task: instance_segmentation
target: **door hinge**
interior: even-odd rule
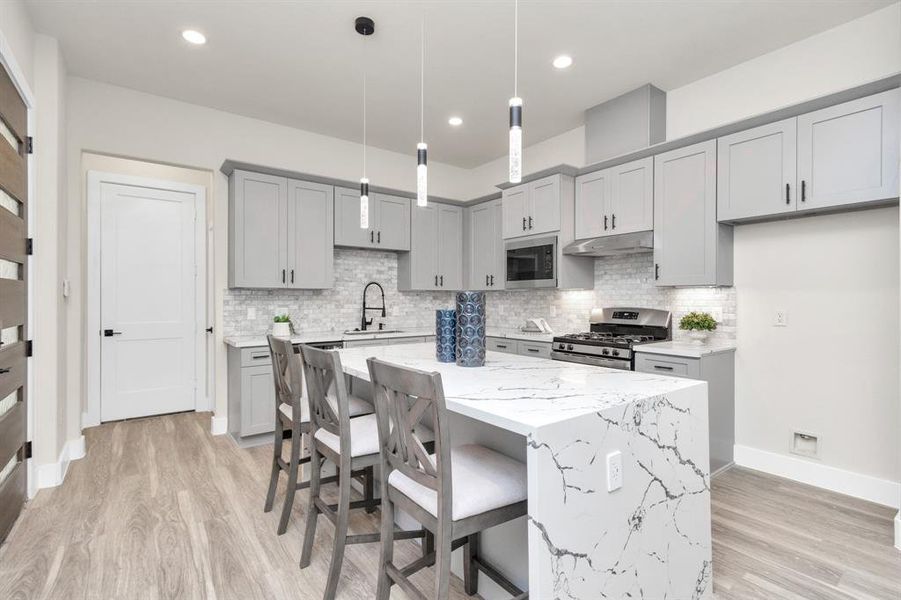
[[[25,343],[25,353],[26,357],[32,357],[33,355],[33,341],[28,339]]]
[[[34,251],[34,242],[33,238],[27,238],[25,247],[26,251],[26,255],[33,255]]]
[[[26,460],[32,458],[32,442],[27,440],[23,446],[23,460]]]
[[[26,139],[26,150],[27,154],[33,154],[33,137],[31,136],[27,136]]]

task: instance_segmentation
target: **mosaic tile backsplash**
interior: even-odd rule
[[[367,250],[335,249],[335,286],[328,290],[224,290],[224,331],[226,336],[264,334],[270,329],[273,314],[289,313],[296,328],[302,331],[342,331],[360,326],[361,291],[368,281],[378,281],[385,289],[387,316],[383,319],[375,312],[371,313],[375,323],[383,320],[388,328],[434,328],[435,309],[454,307],[454,295],[450,292],[401,292],[397,290],[397,259],[395,253]],[[542,290],[487,292],[487,320],[489,328],[518,328],[526,317],[544,317],[557,333],[587,330],[589,313],[592,308],[617,305],[667,309],[673,311],[675,325],[683,314],[694,310],[707,311],[722,317],[712,340],[734,340],[736,324],[736,294],[734,288],[659,288],[654,285],[652,253],[644,253],[595,259],[595,290],[573,291]],[[378,305],[378,289],[370,288],[369,304]],[[678,340],[682,335],[675,326],[674,335]],[[255,317],[248,316],[248,309],[255,311]]]

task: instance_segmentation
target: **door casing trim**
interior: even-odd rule
[[[101,268],[100,257],[101,226],[100,219],[101,186],[105,183],[134,186],[183,192],[195,195],[195,342],[196,377],[198,384],[195,394],[195,410],[200,411],[212,410],[214,396],[203,393],[200,383],[208,381],[212,362],[206,351],[207,295],[207,267],[206,187],[173,181],[90,170],[87,174],[87,229],[86,302],[85,358],[86,404],[82,419],[82,428],[101,424],[101,368],[100,337],[97,333],[101,328],[100,279]]]

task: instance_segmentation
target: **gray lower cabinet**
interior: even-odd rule
[[[899,197],[899,150],[901,131],[901,89],[892,90],[833,106],[798,117],[798,174],[801,190],[798,210],[812,210],[891,199]]]
[[[552,344],[549,342],[535,342],[496,337],[486,337],[486,346],[488,351],[502,352],[507,353],[544,358],[550,358]]]
[[[229,192],[229,286],[237,288],[264,288],[319,289],[332,287],[333,281],[333,232],[334,206],[332,186],[239,170],[235,170],[230,177]]]
[[[658,286],[704,285],[711,286],[731,286],[733,282],[732,226],[717,223],[716,172],[716,140],[711,140],[659,154],[654,159],[654,245],[655,279]]]
[[[411,219],[411,235],[410,252],[398,255],[398,289],[403,291],[420,290],[444,290],[451,291],[463,289],[463,207],[437,203],[430,203],[425,207],[414,207]]]
[[[727,351],[709,354],[696,358],[642,352],[638,350],[635,356],[635,368],[637,372],[653,373],[706,381],[708,385],[708,411],[710,472],[714,473],[733,463],[735,436],[735,368],[734,351]]]
[[[503,290],[505,286],[506,271],[505,264],[505,251],[502,227],[502,200],[495,200],[467,208],[465,212],[466,223],[464,230],[464,267],[467,290]]]
[[[335,209],[334,244],[338,246],[397,251],[410,251],[410,236],[411,200],[407,198],[372,192],[369,197],[369,228],[360,228],[360,194],[358,189],[335,187]]]

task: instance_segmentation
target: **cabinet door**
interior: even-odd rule
[[[370,240],[374,240],[374,230],[376,219],[375,203],[373,193],[369,198],[369,228],[360,228],[360,193],[358,189],[334,187],[334,217],[335,221],[334,230],[334,244],[338,246],[370,248],[374,245]]]
[[[712,140],[655,156],[654,217],[654,255],[658,285],[716,285],[717,240],[716,203],[716,141]]]
[[[796,188],[797,174],[797,117],[733,134],[718,139],[717,184],[718,221],[725,221],[794,212],[799,192]]]
[[[529,185],[526,184],[504,190],[502,195],[503,217],[503,237],[506,239],[528,235],[532,232],[527,231],[528,216],[527,209],[529,205]]]
[[[462,247],[463,211],[461,207],[448,205],[437,205],[439,214],[438,223],[438,262],[439,288],[449,290],[459,290],[463,288]]]
[[[412,209],[411,224],[411,250],[408,258],[410,274],[410,289],[419,290],[438,289],[439,264],[438,266],[439,205],[432,203],[425,207],[416,207]]]
[[[469,224],[471,233],[468,270],[469,276],[468,289],[475,290],[490,290],[490,277],[496,265],[496,259],[495,254],[497,246],[494,236],[496,231],[495,222],[496,208],[494,203],[485,203],[473,207],[469,213]]]
[[[288,225],[288,264],[287,287],[297,289],[318,289],[329,288],[333,285],[334,211],[333,186],[294,180],[289,180],[287,209]]]
[[[611,235],[653,230],[653,177],[654,163],[652,157],[643,159],[615,167],[608,171],[611,182],[611,192],[608,212],[610,229],[605,232]]]
[[[530,214],[526,215],[528,219],[527,226],[528,234],[536,234],[559,231],[561,218],[560,212],[561,208],[561,183],[559,175],[553,175],[530,183],[529,199],[531,208]]]
[[[287,228],[286,215],[287,193],[287,179],[273,176],[242,171],[234,171],[233,178],[231,224],[232,234],[232,272],[231,283],[232,287],[267,288],[285,287],[287,254]]]
[[[803,190],[798,205],[799,210],[812,209],[880,200],[898,197],[899,169],[899,119],[901,90],[896,89],[824,109],[798,117],[798,176]]]
[[[240,436],[246,436],[274,431],[275,413],[275,398],[273,377],[271,366],[241,367],[241,421]]]
[[[405,198],[376,193],[372,195],[376,202],[375,240],[374,247],[380,249],[406,251],[410,250],[411,207],[410,198]]]
[[[609,217],[606,218],[610,192],[610,170],[603,170],[577,177],[575,181],[575,239],[591,238],[605,235],[609,230]]]
[[[497,200],[490,203],[493,208],[493,231],[492,235],[494,243],[494,249],[492,267],[489,273],[490,290],[504,290],[506,278],[506,249],[502,230],[503,214],[503,209],[501,201]]]

